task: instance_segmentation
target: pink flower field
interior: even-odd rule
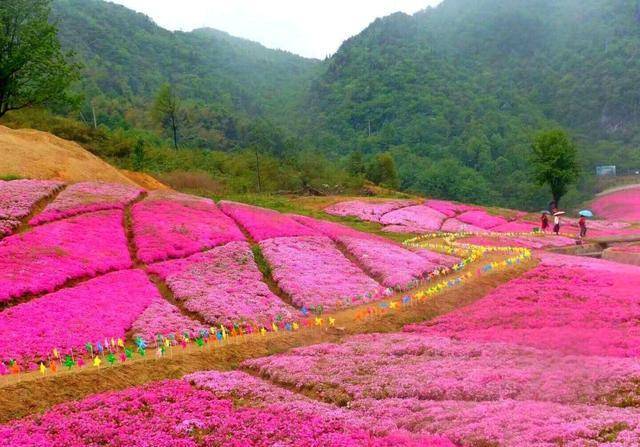
[[[172,335],[193,334],[198,334],[202,331],[210,331],[208,327],[182,314],[178,308],[159,296],[154,296],[150,304],[136,319],[131,326],[133,337],[140,337],[147,341],[157,340],[159,335],[166,338]]]
[[[0,237],[5,236],[10,234],[20,225],[20,221],[29,215],[36,203],[50,196],[63,187],[61,182],[45,180],[20,180],[4,181],[0,180]]]
[[[301,236],[317,236],[320,234],[305,226],[300,224],[290,217],[269,209],[256,207],[249,205],[239,203],[222,201],[220,204],[221,209],[230,216],[250,234],[253,239],[259,242],[269,238]]]
[[[438,211],[423,205],[416,205],[395,210],[385,214],[380,218],[379,222],[384,225],[390,225],[407,227],[412,232],[427,232],[439,230],[447,216]]]
[[[244,322],[258,322],[269,324],[278,318],[287,320],[291,318],[294,309],[281,301],[279,297],[273,294],[262,280],[262,275],[256,264],[249,244],[245,242],[232,242],[223,246],[179,260],[169,261],[149,266],[149,271],[158,275],[165,281],[177,299],[183,302],[188,310],[199,314],[213,325],[231,325]]]
[[[112,210],[81,215],[68,219],[37,227],[21,234],[10,236],[0,241],[0,302],[5,302],[24,295],[50,292],[72,279],[93,276],[113,270],[126,269],[132,265],[122,224],[123,216],[121,210]]]
[[[505,218],[498,216],[491,215],[485,211],[481,210],[475,211],[467,211],[457,216],[457,219],[462,222],[473,226],[487,230],[501,225],[505,225],[508,223]]]
[[[325,212],[332,215],[344,217],[354,217],[362,220],[374,222],[380,222],[380,220],[385,214],[401,208],[408,207],[415,204],[415,200],[392,200],[383,202],[379,202],[358,200],[337,203],[326,208]]]
[[[640,355],[640,327],[634,316],[640,314],[640,302],[637,298],[640,287],[640,268],[606,261],[557,255],[544,255],[539,266],[495,290],[484,298],[467,307],[427,323],[409,326],[408,330],[425,334],[442,335],[477,341],[500,341],[525,345],[543,349],[552,349],[568,354],[600,355],[604,356],[625,357]]]
[[[379,294],[381,286],[369,277],[359,268],[344,257],[329,238],[321,236],[305,236],[303,237],[288,237],[268,239],[260,242],[260,248],[271,267],[273,277],[280,287],[292,300],[296,306],[311,308],[321,306],[326,309],[333,308],[338,301],[353,301],[354,304],[363,303],[371,300]]]
[[[168,192],[154,191],[146,199],[134,205],[132,211],[132,220],[135,244],[138,252],[138,258],[146,263],[187,256],[212,247],[234,241],[244,240],[244,236],[232,220],[220,211],[213,201],[188,195]]]
[[[398,430],[385,435],[374,435],[357,415],[308,400],[301,402],[292,402],[291,398],[280,402],[260,398],[237,407],[232,397],[207,389],[206,383],[226,383],[229,388],[252,380],[249,376],[239,376],[235,373],[210,373],[192,377],[193,381],[206,385],[200,388],[182,380],[165,381],[123,391],[106,393],[90,397],[84,400],[60,405],[44,414],[0,426],[0,436],[7,445],[18,447],[34,446],[43,447],[66,446],[71,447],[109,445],[115,447],[146,446],[160,447],[251,446],[314,447],[334,446],[393,447],[399,445],[415,447],[455,447],[444,438],[429,436],[414,436]],[[261,394],[269,391],[263,387]]]
[[[631,221],[636,222],[640,221],[640,187],[625,189],[610,193],[599,197],[594,200],[591,205],[592,210],[596,213],[597,217],[614,220],[625,221]]]
[[[69,186],[58,195],[55,200],[48,205],[43,211],[32,219],[29,223],[35,225],[72,216],[80,213],[110,209],[122,209],[128,204],[140,196],[143,192],[141,189],[126,185],[97,182],[81,182]]]
[[[157,289],[148,280],[145,274],[139,270],[126,270],[112,273],[90,280],[79,285],[46,295],[23,304],[19,304],[0,313],[0,360],[16,359],[24,363],[49,359],[54,348],[65,354],[73,349],[83,351],[87,342],[94,343],[111,337],[124,338],[126,332],[137,318],[153,300],[159,298]]]

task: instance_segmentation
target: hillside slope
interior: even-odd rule
[[[144,174],[136,173],[135,180],[86,150],[76,143],[59,138],[49,133],[28,129],[15,130],[0,125],[0,175],[15,175],[21,177],[39,179],[50,179],[71,182],[94,180],[140,186],[152,189],[165,188],[162,184]]]

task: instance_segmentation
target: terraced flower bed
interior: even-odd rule
[[[591,207],[598,217],[605,218],[609,220],[616,220],[640,222],[640,187],[636,187],[618,191],[598,197],[592,202]]]
[[[90,277],[113,270],[127,269],[132,265],[123,228],[123,215],[120,209],[86,214],[34,228],[24,233],[7,237],[0,241],[0,303],[28,294],[37,294],[51,291],[71,280],[84,277]]]
[[[29,215],[38,202],[50,196],[63,187],[61,182],[45,180],[14,180],[12,181],[0,181],[0,237],[5,236],[10,234],[20,225],[20,221]]]
[[[220,206],[223,211],[234,219],[249,233],[254,240],[259,241],[272,238],[281,237],[308,236],[318,236],[319,234],[310,228],[300,224],[290,217],[272,210],[234,202],[221,201]]]
[[[158,291],[148,280],[144,272],[137,270],[125,270],[108,274],[88,281],[74,287],[67,288],[15,306],[0,313],[0,360],[7,361],[13,359],[25,364],[51,359],[54,347],[62,354],[66,354],[73,350],[84,353],[85,343],[101,342],[106,338],[124,338],[127,331],[138,317],[153,300],[159,298]]]
[[[176,339],[186,334],[193,339],[204,331],[208,333],[209,327],[185,315],[175,306],[156,294],[148,306],[136,319],[131,326],[131,333],[134,338],[140,337],[147,342],[152,342],[159,339],[172,337]]]
[[[245,240],[244,236],[238,227],[230,218],[220,211],[213,201],[183,194],[154,191],[144,200],[135,204],[132,209],[132,219],[133,237],[138,254],[138,258],[143,262],[148,263],[191,255],[200,251],[233,241]]]
[[[286,237],[266,239],[260,242],[260,247],[272,270],[273,277],[280,287],[292,300],[297,307],[315,308],[321,306],[325,309],[334,308],[337,302],[352,302],[356,304],[368,302],[381,294],[381,286],[345,257],[328,237],[320,236],[304,236],[300,237]]]
[[[425,334],[450,336],[466,340],[510,342],[545,349],[552,349],[569,354],[601,355],[624,357],[640,355],[640,328],[634,316],[640,314],[640,303],[636,297],[640,287],[640,268],[588,258],[579,258],[557,255],[544,255],[541,264],[534,269],[498,288],[482,299],[469,306],[427,323],[410,326],[408,330]]]
[[[337,203],[326,208],[325,211],[329,214],[344,217],[354,217],[362,220],[374,222],[380,222],[381,217],[387,213],[391,212],[398,209],[413,205],[417,202],[413,200],[392,200],[380,202],[357,200],[347,201]]]
[[[289,395],[287,400],[275,402],[269,398],[268,390],[262,389],[265,399],[246,402],[241,406],[235,405],[236,396],[222,397],[204,387],[198,388],[183,380],[173,380],[130,389],[93,396],[82,401],[60,405],[41,416],[36,416],[0,427],[0,437],[9,445],[17,447],[37,445],[41,447],[103,445],[118,447],[151,445],[158,447],[250,446],[352,446],[385,447],[395,446],[454,447],[446,439],[429,436],[417,437],[399,431],[379,436],[372,434],[361,420],[350,412]],[[215,383],[224,382],[232,389],[234,385],[249,381],[249,377],[214,372],[193,379],[199,382]]]
[[[225,245],[184,259],[169,261],[149,266],[149,271],[158,275],[166,282],[176,298],[184,303],[185,308],[200,315],[213,325],[230,325],[248,322],[257,322],[270,325],[275,320],[291,320],[294,309],[286,304],[277,296],[273,294],[262,280],[262,275],[256,264],[249,244],[245,242],[232,242]]]
[[[30,225],[36,225],[76,215],[82,213],[110,209],[122,209],[141,195],[144,190],[126,185],[97,182],[83,182],[70,185],[58,195],[54,201],[48,204],[42,212],[30,220]]]

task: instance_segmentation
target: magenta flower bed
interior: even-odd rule
[[[468,211],[457,216],[457,219],[462,222],[468,224],[481,228],[486,229],[491,229],[497,226],[507,224],[508,222],[505,218],[498,216],[492,215],[483,210],[477,210],[473,211]]]
[[[290,296],[296,306],[309,308],[321,305],[326,309],[334,307],[338,301],[353,300],[355,304],[367,302],[375,298],[380,293],[380,286],[360,269],[344,257],[329,238],[321,236],[315,237],[306,236],[268,239],[260,242],[260,246],[265,257],[271,266],[273,277],[281,289]]]
[[[446,232],[450,232],[454,233],[463,232],[486,233],[488,231],[483,228],[479,227],[466,223],[462,222],[455,218],[448,218],[443,224],[440,231]]]
[[[545,254],[539,266],[519,277],[499,287],[482,299],[471,305],[430,322],[409,326],[407,330],[436,335],[445,335],[463,339],[485,341],[501,341],[560,351],[570,354],[604,355],[624,357],[640,355],[640,324],[634,316],[639,314],[638,291],[640,287],[640,268],[600,260]]]
[[[22,295],[50,292],[72,279],[93,276],[110,271],[130,268],[132,264],[129,254],[122,224],[123,220],[122,211],[112,210],[81,215],[65,220],[37,227],[22,234],[10,236],[0,241],[0,303]]]
[[[62,187],[63,183],[55,181],[43,180],[24,180],[0,181],[0,219],[13,219],[18,220],[27,216],[38,201],[50,196]]]
[[[138,316],[154,299],[159,298],[157,289],[148,280],[145,274],[139,270],[127,270],[111,273],[88,281],[76,286],[45,295],[32,301],[17,305],[0,313],[0,360],[17,359],[23,363],[48,359],[55,347],[62,353],[66,353],[73,349],[84,351],[84,347],[87,342],[94,343],[112,337],[125,337],[126,332]]]
[[[425,201],[425,205],[431,208],[444,214],[448,217],[454,217],[459,214],[469,211],[479,210],[481,208],[473,206],[449,201],[443,200],[430,199]]]
[[[441,266],[426,258],[393,243],[350,237],[343,237],[339,240],[345,247],[364,267],[370,274],[379,279],[384,286],[404,290],[412,287],[416,282]]]
[[[81,182],[69,186],[63,191],[39,214],[29,221],[30,225],[35,225],[76,215],[82,213],[110,209],[122,209],[129,203],[136,199],[143,193],[142,189],[127,185],[97,182]]]
[[[182,260],[169,261],[149,266],[149,271],[158,275],[165,281],[177,299],[184,302],[185,309],[201,314],[209,323],[217,325],[222,324],[229,325],[247,322],[257,322],[269,324],[277,319],[290,320],[294,310],[269,290],[268,286],[262,281],[262,275],[256,264],[249,244],[245,242],[233,242]]]
[[[132,324],[132,333],[134,337],[141,337],[145,340],[150,342],[158,339],[159,335],[166,338],[171,335],[179,336],[185,333],[196,335],[203,331],[210,331],[208,327],[182,314],[178,308],[161,297],[156,295],[149,305],[138,317]]]
[[[385,238],[358,231],[343,225],[314,219],[302,216],[292,216],[298,221],[326,235],[335,241],[343,245],[350,254],[354,256],[361,265],[384,285],[391,288],[405,289],[417,280],[422,278],[427,274],[440,267],[453,265],[458,259],[425,250],[413,252]]]
[[[336,395],[349,400],[397,398],[429,400],[447,400],[476,401],[510,399],[550,401],[564,403],[607,404],[618,391],[621,398],[628,396],[623,390],[634,389],[634,384],[640,377],[640,365],[635,360],[598,357],[564,356],[530,348],[494,343],[477,343],[415,334],[398,333],[354,336],[339,344],[322,344],[296,349],[284,354],[244,361],[243,366],[265,378],[284,386],[314,391],[323,394],[324,390],[330,390]]]
[[[365,399],[355,403],[350,409],[370,418],[372,430],[379,430],[385,428],[404,429],[416,433],[434,433],[445,436],[461,446],[542,447],[589,447],[593,446],[630,447],[640,445],[640,411],[634,408],[629,409],[584,405],[566,405],[550,402],[503,400],[485,402],[444,400],[440,401],[412,399]]]
[[[591,208],[597,216],[612,220],[631,221],[640,221],[640,187],[636,187],[611,193],[597,198],[591,203]]]
[[[412,232],[422,232],[435,231],[439,230],[447,216],[438,211],[423,205],[417,205],[399,209],[386,214],[379,220],[382,225],[405,226],[411,228]]]
[[[539,229],[541,224],[535,224],[527,222],[521,221],[514,221],[510,222],[504,223],[491,228],[491,232],[516,233],[531,233],[535,228]]]
[[[132,209],[132,215],[134,239],[139,259],[146,263],[187,256],[203,250],[233,241],[245,240],[243,234],[234,222],[217,208],[214,202],[210,200],[177,193],[154,191],[144,200],[134,205]]]
[[[70,447],[107,445],[115,447],[146,446],[160,447],[247,446],[318,446],[356,446],[387,447],[397,446],[454,447],[451,443],[442,438],[430,437],[413,437],[406,434],[383,436],[372,435],[355,416],[337,418],[323,406],[310,404],[304,409],[289,409],[286,402],[262,405],[236,407],[231,399],[219,399],[210,391],[196,388],[184,381],[175,380],[156,383],[123,391],[99,394],[80,401],[58,405],[43,415],[35,416],[0,426],[0,436],[7,445],[18,447],[30,446],[49,447],[65,446]]]
[[[354,217],[362,220],[374,222],[380,222],[382,216],[388,213],[398,209],[414,205],[416,201],[410,200],[392,200],[384,202],[377,202],[358,200],[337,203],[325,208],[325,212],[331,215],[346,217]]]
[[[297,222],[291,217],[272,210],[234,202],[220,201],[220,207],[226,214],[230,216],[249,233],[254,240],[259,241],[271,238],[280,237],[307,236],[316,236],[320,234]]]

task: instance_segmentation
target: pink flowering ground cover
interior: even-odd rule
[[[200,251],[233,241],[244,240],[244,236],[233,220],[220,211],[212,200],[172,192],[154,191],[144,200],[135,204],[132,209],[132,219],[134,239],[139,260],[147,263],[191,255]]]
[[[406,207],[384,214],[380,219],[380,223],[384,225],[399,226],[403,226],[412,232],[427,232],[439,230],[442,224],[447,217],[445,214],[426,206],[422,205]]]
[[[63,187],[63,183],[55,181],[43,180],[24,180],[0,181],[0,237],[11,234],[20,224],[21,219],[27,217],[37,202],[50,196]]]
[[[209,331],[208,327],[182,314],[180,310],[175,306],[159,296],[155,296],[147,307],[136,319],[132,324],[131,331],[134,337],[140,337],[147,341],[157,340],[159,335],[165,338],[171,335],[181,335],[185,333],[192,334],[198,334],[202,331]]]
[[[640,355],[640,325],[637,320],[640,313],[640,302],[637,298],[640,287],[640,268],[596,259],[545,254],[537,267],[517,278],[497,288],[482,299],[468,306],[429,322],[408,326],[405,330],[427,334],[450,336],[466,340],[485,341],[500,341],[559,351],[568,354],[579,354],[624,357],[635,357]]]
[[[447,439],[429,436],[421,437],[403,433],[380,436],[372,435],[355,416],[343,410],[344,416],[336,416],[337,411],[332,411],[321,405],[309,402],[306,408],[289,408],[287,402],[236,406],[232,399],[218,398],[212,391],[197,388],[182,379],[155,383],[122,391],[99,394],[80,401],[58,405],[44,414],[31,417],[0,426],[0,436],[5,444],[17,447],[35,446],[42,447],[65,446],[69,447],[109,445],[115,447],[146,446],[160,447],[251,446],[313,447],[318,446],[355,446],[388,447],[397,446],[454,447]],[[214,373],[221,377],[225,373]]]
[[[450,257],[426,250],[413,252],[388,239],[367,233],[361,232],[340,224],[318,220],[303,216],[292,216],[298,221],[324,234],[343,246],[370,274],[379,279],[384,286],[401,289],[406,289],[413,283],[439,267],[450,266],[457,262],[457,258]]]
[[[111,210],[80,215],[72,218],[33,228],[26,232],[8,237],[0,241],[0,302],[5,302],[24,295],[50,292],[72,279],[93,276],[113,270],[127,269],[132,265],[127,246],[123,224],[123,215],[121,210]]]
[[[127,185],[98,182],[81,182],[69,186],[59,194],[53,202],[49,203],[43,211],[30,220],[30,225],[36,225],[76,215],[82,213],[110,209],[122,209],[129,203],[136,199],[143,193],[142,189]]]
[[[64,289],[15,306],[0,313],[0,360],[16,359],[23,363],[48,359],[55,347],[62,353],[68,353],[71,349],[82,350],[87,342],[93,343],[112,337],[124,338],[126,332],[141,312],[155,299],[159,298],[157,289],[148,280],[144,272],[137,270],[125,270],[107,274],[80,284],[74,287]]]
[[[629,391],[640,378],[640,365],[635,360],[587,356],[565,356],[530,348],[498,343],[479,343],[419,334],[396,333],[392,334],[371,334],[354,336],[339,344],[322,344],[295,349],[283,354],[244,361],[243,367],[276,383],[297,389],[313,390],[322,399],[345,401],[394,398],[429,400],[483,401],[509,399],[547,401],[570,404],[607,404],[620,395],[621,400],[629,398]]]
[[[598,197],[591,203],[591,208],[597,217],[619,221],[640,221],[640,187],[636,187],[615,192]]]
[[[450,218],[445,220],[441,228],[441,231],[446,232],[458,233],[459,232],[465,232],[484,233],[488,231],[483,228],[463,222],[455,218]]]
[[[505,218],[498,216],[492,215],[483,210],[476,210],[474,211],[468,211],[461,214],[457,216],[457,219],[462,222],[477,227],[485,229],[491,229],[497,226],[501,225],[505,225],[509,222]]]
[[[381,286],[345,257],[328,237],[320,236],[304,236],[267,239],[260,242],[260,247],[272,270],[273,277],[283,291],[290,296],[296,306],[310,308],[322,305],[325,309],[334,307],[338,301],[353,300],[354,304],[370,301],[380,292]]]
[[[257,207],[240,203],[221,201],[219,205],[222,210],[231,217],[249,233],[254,240],[259,241],[276,237],[309,236],[316,236],[320,234],[297,222],[291,217],[269,209]]]
[[[184,303],[185,308],[200,315],[213,325],[225,324],[230,325],[246,322],[257,322],[269,324],[277,319],[289,320],[294,310],[269,290],[268,286],[262,281],[262,275],[256,264],[249,244],[245,242],[233,242],[184,259],[169,261],[149,266],[149,271],[158,275],[164,280],[176,298]]]
[[[459,214],[470,211],[478,210],[481,208],[470,205],[454,202],[443,200],[430,199],[426,200],[424,204],[428,207],[440,212],[444,214],[448,217],[454,217]]]
[[[345,217],[354,217],[362,220],[374,222],[380,222],[382,217],[387,213],[416,204],[414,200],[391,200],[383,202],[378,202],[359,200],[352,201],[346,201],[337,203],[325,208],[325,212],[331,215]]]

